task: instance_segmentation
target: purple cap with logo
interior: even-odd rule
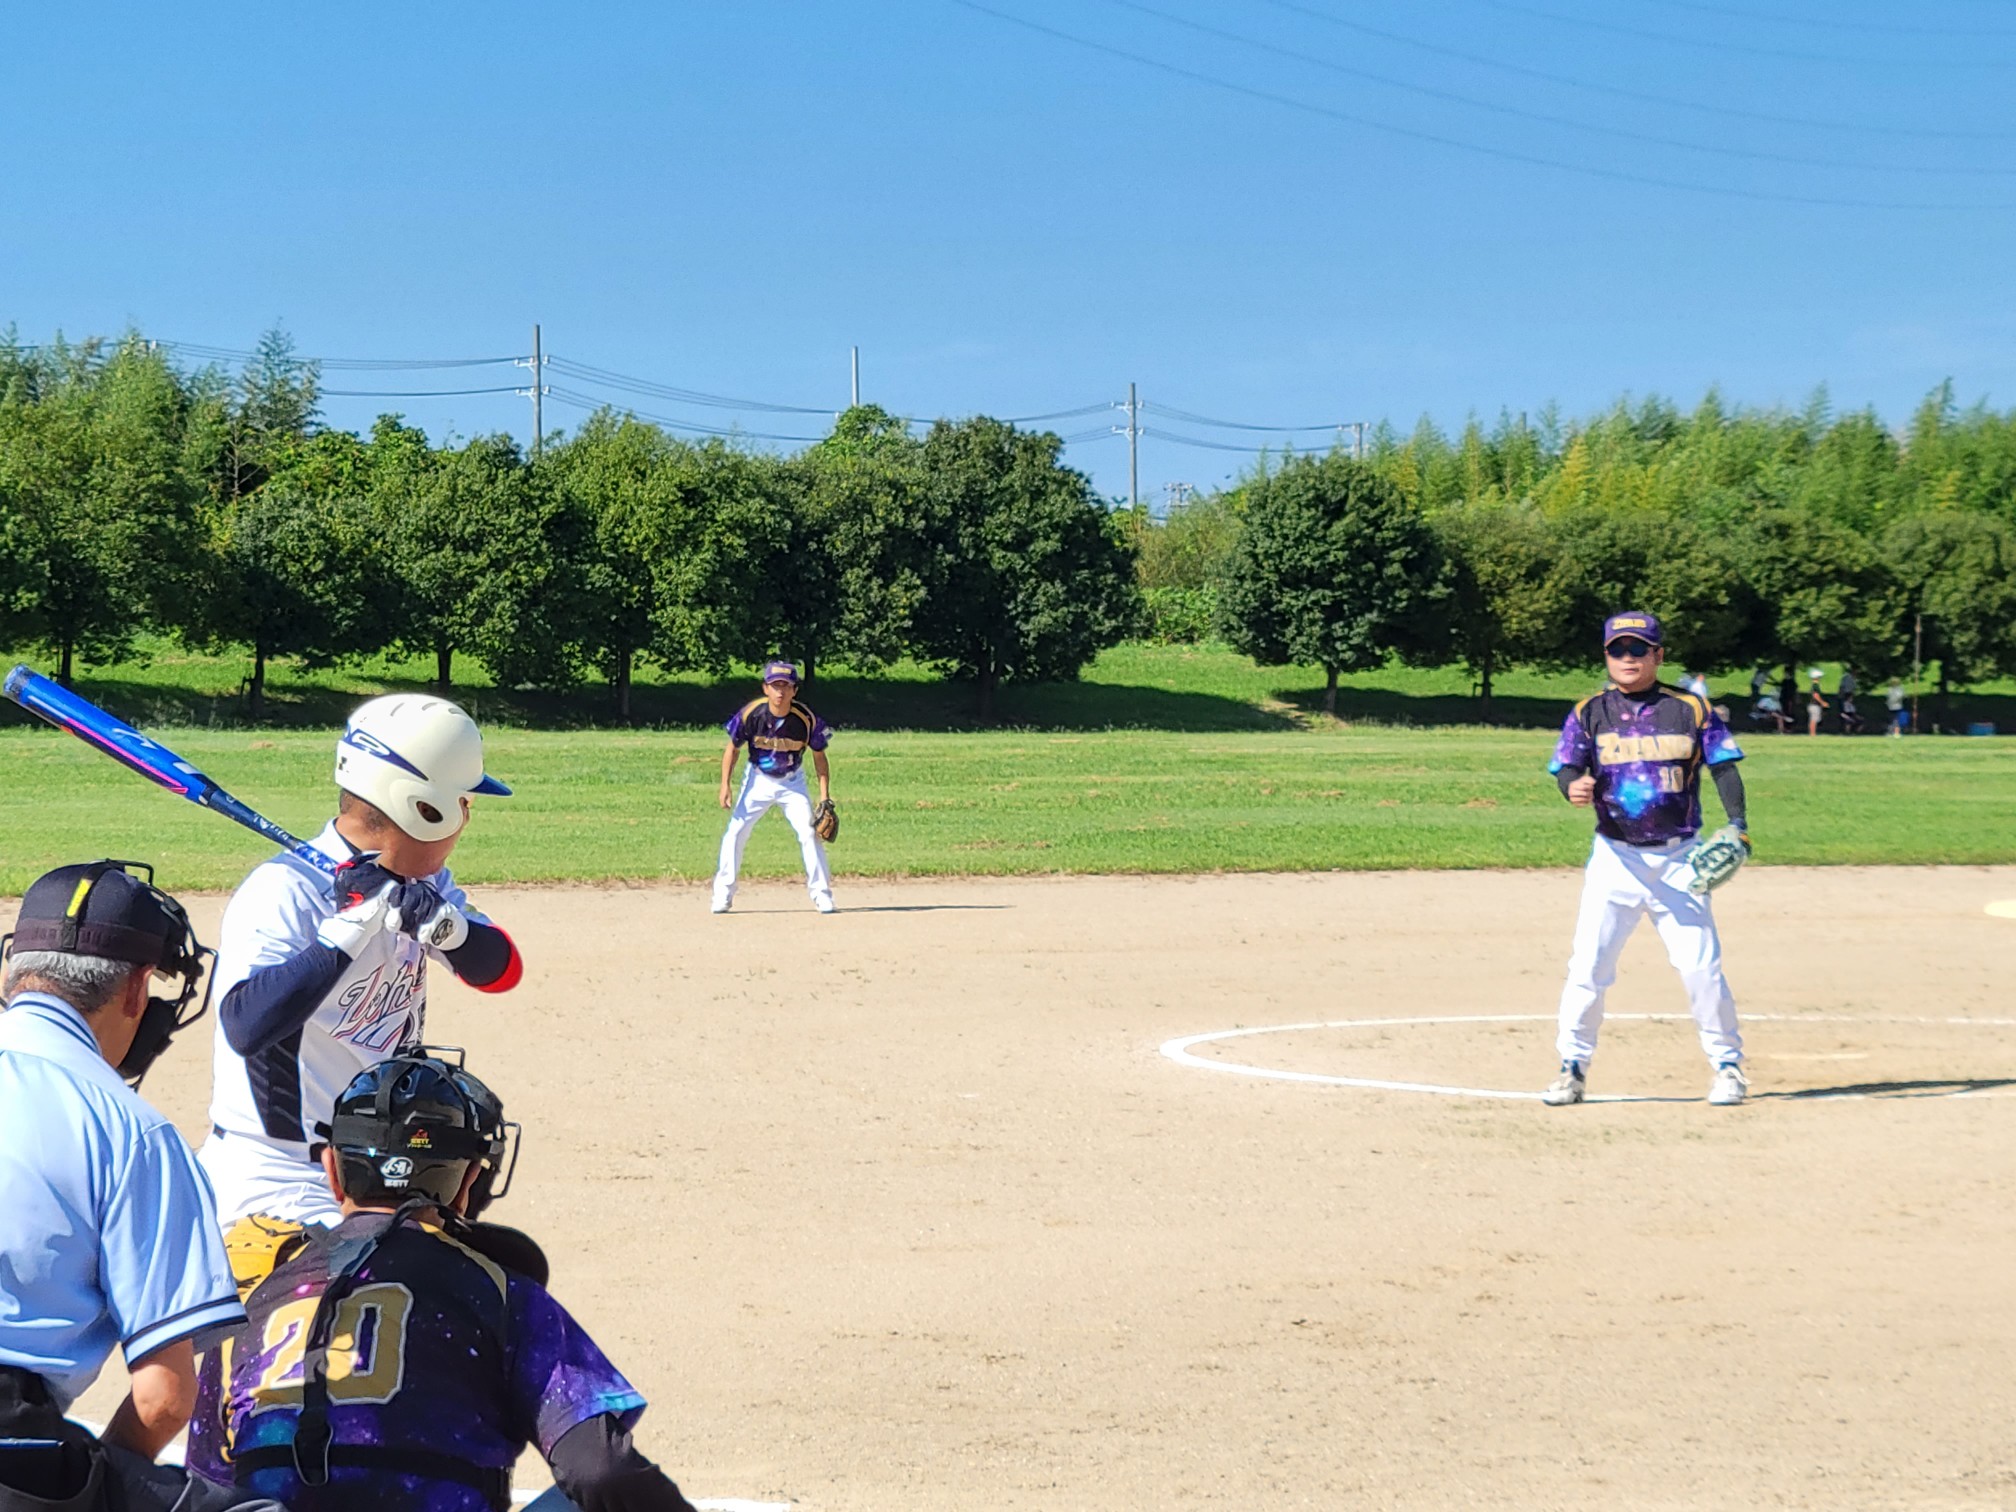
[[[1651,614],[1643,611],[1624,611],[1612,615],[1604,622],[1603,643],[1606,649],[1618,638],[1635,637],[1655,647],[1663,646],[1663,632],[1659,620]]]
[[[795,685],[800,681],[794,664],[788,661],[777,660],[767,663],[763,670],[762,681],[766,684],[773,681],[787,681]]]

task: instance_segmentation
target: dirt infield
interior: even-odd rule
[[[1685,1021],[1614,1021],[1591,1090],[1661,1099],[1575,1107],[1219,1074],[1162,1055],[1165,1040],[1238,1027],[1497,1015],[1496,1022],[1299,1030],[1198,1043],[1197,1059],[1341,1077],[1530,1093],[1552,1072],[1551,1015],[1578,883],[1572,874],[1402,874],[844,884],[836,917],[812,914],[800,889],[760,885],[715,919],[700,889],[498,889],[481,900],[524,944],[527,981],[506,1000],[437,986],[432,1037],[462,1045],[528,1128],[520,1188],[497,1215],[535,1231],[555,1254],[556,1288],[654,1401],[638,1437],[697,1496],[789,1502],[801,1512],[1214,1507],[2004,1507],[2016,1505],[2016,1001],[2007,989],[2016,928],[1983,906],[2016,895],[2016,869],[1756,869],[1721,896],[1731,980],[1751,1021],[1753,1103],[1730,1111],[1702,1104],[1708,1074]],[[1685,1011],[1649,928],[1628,951],[1613,1013]],[[196,1133],[208,1082],[207,1036],[172,1053],[147,1090]],[[197,910],[207,938],[222,900]]]

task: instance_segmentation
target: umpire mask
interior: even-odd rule
[[[132,1043],[116,1069],[135,1088],[177,1033],[202,1018],[210,1000],[204,960],[215,953],[200,943],[180,902],[153,885],[153,869],[147,863],[107,860],[58,868],[38,879],[27,889],[14,932],[0,939],[0,952],[52,952],[90,956],[142,966],[169,978],[174,996],[150,995],[140,1017]]]

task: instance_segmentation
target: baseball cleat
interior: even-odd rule
[[[712,904],[711,911],[715,914],[723,914],[729,912],[732,905],[731,901],[717,899]]]
[[[1746,1101],[1748,1089],[1747,1080],[1738,1064],[1731,1062],[1718,1067],[1710,1088],[1707,1100],[1712,1106],[1729,1106],[1740,1105]]]
[[[814,898],[814,906],[819,913],[830,914],[836,912],[836,905],[830,897]]]
[[[1586,1096],[1586,1078],[1583,1068],[1576,1062],[1564,1062],[1558,1076],[1541,1095],[1542,1102],[1550,1107],[1581,1103]]]

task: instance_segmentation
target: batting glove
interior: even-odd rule
[[[390,901],[399,884],[389,878],[369,895],[348,893],[339,879],[338,900],[347,904],[334,915],[321,921],[317,928],[317,938],[323,943],[339,950],[354,960],[386,924]]]
[[[468,939],[469,923],[464,912],[447,901],[435,887],[425,881],[409,881],[398,885],[392,899],[388,926],[434,949],[444,952],[455,950]]]

